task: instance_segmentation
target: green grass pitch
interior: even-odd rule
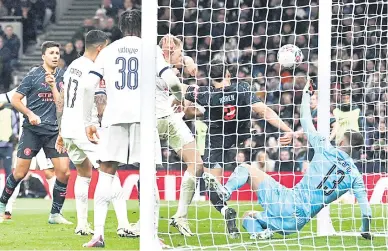
[[[300,234],[289,235],[285,238],[277,234],[273,240],[252,242],[247,233],[243,232],[241,239],[231,240],[226,237],[224,223],[218,212],[214,210],[208,202],[199,202],[190,207],[189,217],[199,219],[190,221],[192,231],[198,233],[195,237],[185,238],[168,225],[168,218],[176,212],[176,202],[162,202],[160,228],[160,237],[164,238],[165,242],[176,248],[187,248],[197,250],[201,248],[208,250],[344,250],[388,250],[388,239],[381,237],[375,237],[373,241],[365,240],[358,236],[348,237],[335,236],[327,237],[311,237],[311,233],[316,233],[316,221],[314,220],[305,227]],[[89,241],[90,237],[73,235],[75,226],[51,225],[47,223],[48,214],[52,201],[32,199],[18,199],[13,214],[13,219],[0,224],[0,250],[82,250],[82,244]],[[342,231],[357,231],[360,225],[360,213],[357,205],[353,207],[349,205],[331,205],[331,214],[334,226],[338,231],[342,226]],[[110,207],[106,224],[105,242],[107,250],[139,250],[139,239],[133,239],[119,238],[116,234],[117,223],[114,212]],[[374,219],[372,225],[372,230],[380,232],[387,228],[386,205],[372,205]],[[64,207],[64,214],[67,219],[76,222],[76,216],[74,200],[67,200]],[[137,201],[128,201],[128,215],[131,223],[137,221],[139,214]],[[239,203],[229,205],[236,209],[240,218],[244,211],[261,208],[255,205]],[[90,209],[89,220],[92,223],[93,213]],[[92,200],[88,208],[93,209]]]

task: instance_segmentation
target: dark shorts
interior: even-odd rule
[[[19,143],[17,153],[17,157],[23,159],[31,159],[37,155],[39,151],[43,148],[44,151],[47,158],[67,157],[66,153],[62,154],[58,153],[55,148],[55,144],[58,134],[42,134],[34,132],[29,129],[24,127]]]
[[[223,168],[225,164],[229,164],[224,162],[228,150],[237,146],[251,136],[249,130],[248,130],[241,133],[229,135],[225,135],[221,133],[213,133],[206,136],[205,146],[205,150],[203,158],[205,168]]]

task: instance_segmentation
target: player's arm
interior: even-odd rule
[[[163,79],[167,84],[168,85],[170,90],[175,97],[177,101],[183,102],[184,94],[183,96],[181,83],[180,81],[168,64],[164,58],[163,53],[160,47],[156,45],[157,53],[156,51],[157,56],[156,65],[157,75]]]
[[[94,102],[97,108],[97,110],[99,122],[101,122],[102,118],[106,105],[107,101],[107,97],[105,92],[103,92],[97,91],[99,92],[95,92],[94,98]]]
[[[45,75],[45,82],[48,83],[50,88],[53,95],[53,96],[55,103],[59,102],[60,100],[60,91],[58,91],[56,80],[53,74],[48,72],[46,72]]]
[[[371,208],[369,203],[368,200],[367,194],[363,180],[360,174],[359,174],[353,182],[352,187],[352,189],[354,193],[361,210],[362,216],[361,236],[366,239],[371,239],[372,237],[370,233],[370,229],[372,214]]]
[[[11,99],[16,91],[17,88],[14,88],[14,89],[6,93],[4,93],[0,94],[0,109],[3,108],[10,108],[12,107],[11,103]]]
[[[61,121],[63,113],[64,107],[64,88],[61,88],[61,90],[58,95],[57,100],[55,100],[56,108],[57,123],[58,123],[59,132],[61,132]]]
[[[186,120],[187,119],[191,119],[199,117],[201,117],[204,115],[205,109],[204,107],[190,101],[185,99],[184,111]]]
[[[311,86],[309,78],[303,90],[303,93],[301,107],[301,116],[300,121],[304,132],[307,134],[310,145],[316,150],[320,148],[332,147],[329,141],[324,137],[319,134],[316,130],[313,124],[312,119],[310,105],[310,88]]]
[[[260,101],[261,102],[256,102],[252,104],[252,107],[253,111],[263,118],[269,123],[273,126],[280,129],[281,131],[286,132],[293,132],[292,129],[287,126],[281,119],[276,112],[271,109],[267,105]]]
[[[35,125],[40,124],[40,118],[36,115],[28,108],[23,104],[22,99],[30,92],[32,84],[32,80],[31,76],[26,76],[22,81],[21,85],[18,86],[16,91],[13,95],[11,99],[11,103],[14,108],[18,111],[29,118],[29,123],[30,121],[31,125]]]

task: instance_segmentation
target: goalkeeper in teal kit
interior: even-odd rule
[[[247,183],[251,185],[252,190],[257,192],[258,202],[265,210],[260,212],[254,211],[246,212],[243,217],[243,226],[250,234],[252,239],[266,239],[271,238],[274,232],[286,235],[299,231],[323,208],[337,199],[348,191],[353,190],[361,210],[362,217],[361,236],[367,239],[371,239],[370,229],[371,219],[371,211],[362,177],[350,156],[352,149],[358,149],[363,143],[363,138],[360,133],[353,131],[347,131],[337,147],[332,146],[329,141],[315,130],[312,121],[310,107],[310,84],[306,84],[303,94],[301,112],[301,124],[310,144],[314,148],[315,153],[307,172],[299,183],[292,189],[286,188],[264,172],[247,164],[238,165],[226,184],[222,186],[212,174],[205,173],[204,178],[208,185],[216,190],[221,199],[228,200],[232,192],[237,190]]]

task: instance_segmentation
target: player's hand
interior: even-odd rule
[[[369,232],[363,232],[362,234],[361,232],[361,235],[364,239],[368,240],[372,240],[373,238],[372,234]]]
[[[309,93],[311,97],[313,94],[314,96],[314,94],[316,90],[316,86],[313,81],[310,77],[307,77],[306,85],[305,86],[303,90],[305,93]]]
[[[42,122],[41,121],[40,117],[36,115],[33,113],[32,113],[28,115],[29,123],[32,125],[38,125]]]
[[[172,100],[171,106],[172,106],[175,113],[179,113],[183,111],[184,111],[184,102],[178,100],[174,98],[173,102]]]
[[[54,88],[56,83],[55,80],[55,78],[53,74],[48,72],[46,72],[45,75],[45,81],[48,85],[49,83],[50,88]]]
[[[56,149],[58,153],[65,153],[66,151],[65,147],[64,146],[63,137],[62,139],[61,135],[58,135],[55,145],[55,149]]]
[[[283,136],[279,137],[279,143],[282,145],[289,145],[291,143],[294,136],[294,132],[285,132]]]
[[[86,134],[87,137],[90,142],[94,144],[98,144],[99,136],[97,129],[94,125],[90,125],[92,126],[89,126],[85,128]]]

